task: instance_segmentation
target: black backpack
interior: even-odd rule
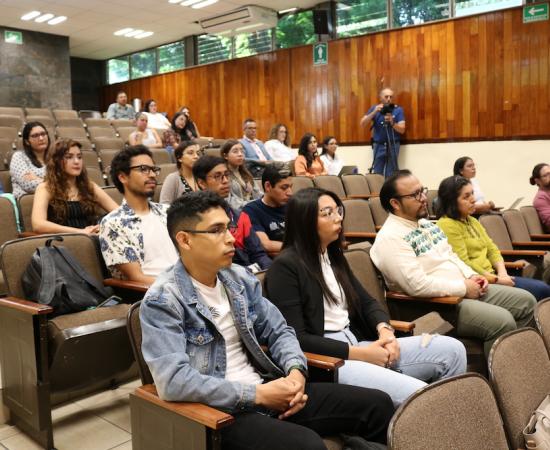
[[[104,286],[86,272],[68,250],[61,246],[53,246],[52,241],[63,241],[63,237],[59,236],[47,240],[44,247],[37,248],[21,278],[22,287],[27,299],[54,307],[53,316],[82,311],[100,306],[108,300],[117,297],[112,296],[112,290]]]

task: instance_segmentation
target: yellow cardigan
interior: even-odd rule
[[[437,225],[442,229],[454,251],[458,255],[461,260],[479,274],[489,273],[495,274],[494,265],[503,260],[501,253],[478,220],[470,216],[466,221],[452,219],[448,217],[443,217],[437,221]]]

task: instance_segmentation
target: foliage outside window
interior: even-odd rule
[[[158,73],[165,73],[181,69],[185,67],[185,49],[183,41],[173,43],[161,46],[157,48],[158,54]]]
[[[259,53],[271,51],[272,49],[272,30],[270,29],[249,33],[241,34],[234,37],[235,58],[254,55]]]
[[[436,20],[445,19],[450,16],[449,9],[449,2],[444,0],[392,0],[393,12],[393,27],[400,27],[419,24]]]
[[[156,54],[154,49],[150,49],[152,50],[148,50],[130,55],[131,71],[131,79],[139,78],[152,75],[156,73]]]
[[[276,29],[276,36],[277,48],[287,48],[302,45],[311,44],[317,41],[317,37],[314,31],[313,20],[313,15],[312,11],[305,11],[299,13],[287,15],[279,19]]]
[[[108,60],[107,66],[107,70],[108,76],[107,75],[108,83],[111,84],[126,81],[129,79],[129,64],[128,57],[122,57],[120,58],[112,59]]]
[[[198,36],[198,64],[203,64],[226,60],[231,58],[232,50],[232,39],[227,37],[206,34]]]
[[[386,29],[388,24],[387,4],[386,0],[345,0],[337,3],[337,33],[338,37],[347,37],[354,36]]]
[[[469,15],[482,13],[490,11],[508,8],[523,5],[522,0],[456,0],[455,7],[455,16],[458,17]]]

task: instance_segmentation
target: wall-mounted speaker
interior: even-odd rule
[[[314,30],[316,34],[327,34],[325,35],[331,34],[332,30],[332,25],[329,19],[329,11],[325,9],[318,9],[313,11],[313,18]]]

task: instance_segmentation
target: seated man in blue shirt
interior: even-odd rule
[[[170,236],[178,250],[180,258],[176,264],[161,274],[146,294],[140,311],[143,356],[153,376],[159,396],[164,400],[199,402],[231,412],[235,418],[234,424],[221,429],[223,449],[287,450],[292,449],[326,449],[321,436],[343,433],[358,435],[370,441],[385,442],[385,433],[394,408],[388,396],[380,391],[330,383],[306,383],[306,360],[293,331],[286,323],[278,309],[263,297],[259,280],[243,268],[232,264],[235,240],[231,233],[232,222],[226,213],[227,203],[215,193],[198,191],[186,194],[175,201],[168,211],[167,225]],[[262,350],[261,345],[268,346],[268,354]]]
[[[278,164],[274,163],[266,167],[262,175],[262,185],[264,192],[264,196],[245,205],[242,213],[249,216],[252,226],[264,248],[268,252],[279,252],[282,247],[282,242],[284,237],[286,206],[292,195],[292,178],[289,170]]]

